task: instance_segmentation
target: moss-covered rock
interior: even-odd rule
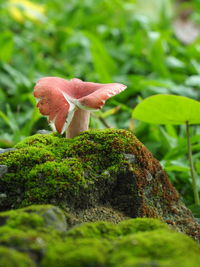
[[[143,218],[138,218],[134,219],[131,219],[123,221],[116,225],[114,225],[111,223],[103,221],[100,221],[92,223],[85,223],[80,227],[81,226],[74,227],[67,232],[67,237],[74,238],[72,239],[83,238],[104,238],[110,240],[115,239],[118,237],[126,236],[127,235],[134,234],[138,232],[144,232],[148,231],[149,232],[155,230],[161,229],[165,229],[169,230],[169,227],[165,224],[158,220],[149,218],[148,220],[144,220]]]
[[[131,132],[123,130],[107,129],[105,130],[93,130],[85,132],[72,139],[67,139],[57,134],[37,134],[28,138],[16,145],[15,150],[0,154],[0,165],[5,167],[0,179],[0,210],[4,211],[23,207],[34,204],[54,204],[62,208],[68,215],[67,219],[69,226],[82,222],[91,221],[105,220],[117,223],[128,218],[141,217],[147,217],[158,218],[166,222],[176,229],[190,235],[200,241],[200,227],[194,220],[190,212],[182,203],[177,192],[171,184],[166,174],[159,163],[145,147],[137,139]]]
[[[52,267],[56,266],[61,267],[98,267],[116,267],[120,266],[127,267],[148,266],[175,267],[179,266],[184,267],[198,267],[200,260],[200,246],[188,236],[170,229],[168,225],[156,219],[148,218],[141,218],[125,220],[117,224],[103,221],[86,223],[81,224],[68,229],[64,221],[65,215],[59,208],[51,205],[35,205],[29,207],[0,213],[0,267],[24,267],[28,266],[32,267],[36,266],[41,267]]]
[[[66,217],[63,213],[58,207],[50,205],[34,205],[23,208],[17,210],[13,210],[2,212],[0,214],[0,226],[7,226],[11,228],[20,230],[24,231],[28,229],[38,230],[42,229],[42,230],[46,229],[48,231],[52,229],[53,230],[59,231],[61,232],[65,232],[68,227],[66,221]]]
[[[23,261],[20,265],[20,257],[25,258],[25,256],[19,256],[19,265],[15,265],[14,259],[12,264],[8,262],[9,266],[28,266],[28,262],[32,260],[34,264],[37,264],[43,257],[47,249],[49,244],[61,240],[62,235],[65,234],[67,229],[66,218],[62,211],[57,207],[50,205],[36,205],[28,207],[17,210],[13,210],[0,213],[0,246],[3,246],[9,248],[13,254],[11,258],[16,256],[16,261],[19,254],[12,252],[12,248],[19,252],[23,252],[25,254],[29,256],[29,261],[27,261],[27,265],[23,265]],[[0,256],[0,265],[1,263],[1,254]],[[8,266],[6,264],[4,266]]]
[[[197,265],[199,261],[198,253],[199,249],[193,241],[189,238],[181,234],[164,229],[149,231],[142,232],[138,232],[133,235],[126,236],[122,239],[115,242],[112,255],[109,261],[115,266],[125,266],[124,262],[133,260],[133,263],[137,258],[137,261],[143,259],[150,261],[150,262],[157,261],[168,266],[175,266],[176,262],[177,266],[189,266],[188,263],[190,262],[191,265]],[[187,265],[181,261],[185,258]],[[185,252],[188,251],[187,257],[185,257]],[[186,261],[189,257],[190,261]]]
[[[29,256],[24,253],[18,252],[18,251],[14,249],[1,246],[0,247],[0,267],[34,267],[36,266],[34,262],[29,258]]]

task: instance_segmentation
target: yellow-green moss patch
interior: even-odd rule
[[[200,247],[195,241],[183,234],[170,230],[166,224],[158,220],[154,219],[140,218],[127,220],[116,224],[104,221],[91,223],[86,223],[74,227],[69,230],[65,224],[64,213],[57,207],[50,205],[34,205],[24,208],[0,213],[0,267],[22,267],[31,266],[52,267],[56,266],[63,267],[89,267],[115,267],[149,266],[174,267],[178,266],[185,267],[198,267],[200,260]]]
[[[7,248],[7,247],[0,246],[0,267],[36,267],[35,263],[29,258],[29,256],[24,253],[19,252],[11,248]]]

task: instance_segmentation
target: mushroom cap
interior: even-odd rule
[[[37,81],[36,85],[34,88],[34,96],[39,100],[37,105],[42,115],[48,116],[48,121],[54,130],[63,133],[67,129],[71,122],[73,117],[74,113],[78,108],[88,110],[93,110],[100,109],[104,104],[107,99],[117,94],[126,89],[125,85],[117,83],[112,83],[104,84],[89,82],[85,82],[79,79],[75,78],[70,80],[66,80],[61,78],[55,77],[44,77]]]

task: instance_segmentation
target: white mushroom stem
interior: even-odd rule
[[[78,135],[79,135],[80,132],[88,130],[89,121],[90,115],[90,111],[87,110],[77,109],[74,114],[73,118],[66,132],[66,138],[72,138]]]

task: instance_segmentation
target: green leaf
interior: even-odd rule
[[[116,64],[115,63],[110,55],[106,49],[105,45],[104,44],[98,37],[93,34],[89,33],[91,32],[84,31],[86,32],[83,32],[88,39],[89,39],[91,46],[91,55],[92,53],[94,67],[100,78],[102,82],[111,82],[112,80],[112,74],[115,74],[117,70]]]
[[[175,160],[167,161],[163,160],[162,163],[164,165],[164,169],[168,172],[170,171],[183,172],[189,172],[189,166],[188,168],[187,164],[184,163],[179,160]]]
[[[1,32],[0,39],[0,48],[1,46],[0,53],[0,59],[2,62],[6,62],[10,61],[13,53],[14,42],[13,41],[13,37],[12,33],[8,31],[9,32]]]
[[[182,61],[177,58],[172,56],[168,56],[166,59],[166,64],[167,62],[168,67],[170,67],[174,69],[180,68],[180,69],[185,67],[185,65]]]
[[[194,86],[199,87],[200,85],[200,75],[194,75],[189,77],[188,77],[185,82],[186,85],[189,86]]]
[[[190,124],[200,124],[200,116],[199,118],[200,110],[200,102],[186,97],[181,96],[169,95],[162,95],[158,94],[147,98],[137,105],[132,114],[135,119],[141,120],[148,123],[160,124],[164,124],[179,125],[184,124],[187,122]]]

